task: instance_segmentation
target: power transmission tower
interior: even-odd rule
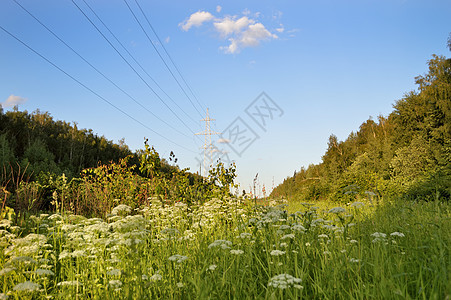
[[[209,110],[207,107],[206,112],[206,117],[207,118],[200,120],[205,122],[205,131],[198,133],[195,134],[198,135],[203,135],[205,136],[205,140],[204,145],[200,148],[204,149],[203,169],[205,174],[205,178],[208,174],[207,169],[207,152],[208,154],[208,160],[211,164],[211,155],[213,148],[213,146],[211,140],[211,135],[216,135],[221,133],[211,131],[210,121],[214,121],[216,119],[211,119],[209,116]]]

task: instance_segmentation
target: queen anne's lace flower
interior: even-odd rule
[[[376,232],[370,235],[373,237],[378,238],[386,238],[386,234],[384,233]]]
[[[38,275],[39,276],[51,276],[55,275],[53,271],[45,269],[37,269],[34,273]]]
[[[294,239],[295,237],[295,235],[293,234],[288,234],[284,235],[281,239],[281,240],[290,239]]]
[[[180,263],[184,261],[189,258],[187,256],[179,255],[180,254],[177,254],[173,255],[168,258],[170,261],[174,261],[175,262]]]
[[[17,284],[13,289],[15,291],[24,291],[31,292],[36,291],[40,289],[41,285],[30,281],[25,281],[25,282]]]
[[[123,204],[120,204],[112,209],[111,213],[112,215],[127,214],[131,212],[131,207],[127,205]]]
[[[405,237],[405,235],[403,233],[399,232],[394,232],[390,234],[390,236]]]
[[[73,281],[63,281],[58,283],[57,286],[76,286],[81,285],[83,284],[75,280]]]
[[[280,256],[285,254],[285,251],[277,250],[272,250],[270,253],[270,255],[275,256]]]
[[[122,272],[120,271],[122,270],[114,268],[110,270],[107,273],[107,275],[112,276],[120,276]]]
[[[342,213],[346,211],[344,208],[340,207],[335,207],[331,209],[330,208],[329,213],[333,213],[337,214]]]
[[[227,240],[216,240],[207,247],[210,248],[214,248],[218,247],[222,249],[230,249],[230,247],[232,244],[233,243]]]
[[[301,289],[304,287],[299,284],[303,281],[299,278],[293,277],[292,275],[286,274],[280,274],[273,277],[269,280],[268,287],[272,287],[282,289],[284,289],[292,287],[299,289]]]
[[[119,280],[110,280],[109,282],[109,286],[111,286],[113,288],[117,288],[121,286],[122,286],[122,282]]]

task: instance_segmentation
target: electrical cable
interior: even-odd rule
[[[127,1],[128,0],[123,0],[127,6],[137,22],[143,31],[150,43],[153,47],[162,61],[176,82],[197,112],[198,112],[201,117],[203,117],[199,110],[198,109],[194,104],[191,99],[188,95],[185,90],[182,86],[179,81],[174,74],[154,44],[147,33],[139,20],[129,5]]]
[[[176,131],[185,137],[190,138],[190,137],[174,127],[172,125],[165,121],[148,109],[128,93],[121,88],[103,73],[97,68],[88,61],[80,54],[69,45],[44,24],[28,10],[15,0],[12,0],[33,18],[56,38],[67,47],[75,54],[92,68],[103,77],[128,97],[156,118],[172,129]]]
[[[149,127],[126,112],[102,96],[71,75],[65,71],[57,65],[35,50],[27,44],[10,32],[4,28],[0,24],[0,29],[2,30],[30,50],[50,64],[57,69],[73,80],[83,87],[102,100],[120,112],[136,122],[145,128],[151,131],[162,138],[181,148],[193,153],[197,153],[189,149],[184,146],[177,143],[171,140],[159,133]]]
[[[190,86],[187,82],[182,74],[164,45],[159,36],[156,32],[154,28],[146,15],[137,0],[135,0],[135,4],[136,3],[147,22],[149,26],[157,38],[159,42],[166,54],[169,58],[172,64],[183,81],[193,96],[196,100],[199,106],[203,111],[205,114],[205,105],[202,105],[199,100],[194,93]]]
[[[108,43],[118,54],[134,72],[144,83],[154,94],[176,117],[180,122],[194,134],[195,134],[189,126],[176,114],[160,96],[136,70],[125,58],[109,40],[86,14],[77,4],[74,0],[71,1],[85,17],[94,27]]]
[[[123,44],[117,37],[109,28],[103,21],[89,4],[84,0],[82,0],[85,4],[95,16],[102,24],[113,37],[116,41],[127,53],[133,60],[141,69],[153,82],[168,98],[169,99],[191,120],[197,125],[197,122],[188,115],[172,98],[158,83],[145,69],[136,59],[127,49]]]

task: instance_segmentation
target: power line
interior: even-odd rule
[[[108,39],[94,23],[86,14],[77,4],[74,0],[71,1],[85,17],[94,27],[108,43],[118,54],[134,72],[143,82],[154,94],[176,117],[186,128],[194,134],[195,134],[191,128],[175,113],[161,97],[136,70],[127,60]]]
[[[180,83],[160,53],[153,42],[152,41],[146,31],[137,17],[129,5],[127,1],[128,0],[123,0],[132,14],[136,21],[137,22],[156,52],[176,82],[190,102],[195,109],[199,114],[202,118],[202,115],[195,105],[194,104],[191,99],[188,95],[185,90]]]
[[[117,88],[128,97],[131,99],[141,107],[151,114],[156,118],[172,129],[176,131],[184,136],[190,138],[187,135],[175,128],[167,122],[162,119],[147,108],[128,93],[121,88],[97,68],[88,61],[80,54],[69,45],[56,34],[29,11],[19,3],[15,0],[12,0],[33,18],[48,31],[56,38],[67,47],[75,54],[92,68],[103,77]]]
[[[172,64],[183,81],[188,88],[191,93],[196,100],[200,108],[205,112],[205,110],[199,100],[194,93],[177,66],[161,40],[159,36],[156,32],[150,21],[144,12],[139,3],[137,0],[135,0],[135,4],[136,3],[147,22],[149,26],[157,38],[159,42]]]
[[[19,42],[40,57],[57,69],[73,80],[99,98],[120,112],[136,122],[145,128],[151,131],[157,135],[170,142],[190,152],[197,153],[171,140],[152,129],[126,112],[112,103],[108,100],[102,96],[71,75],[65,71],[57,65],[35,50],[27,44],[4,28],[0,24],[0,29],[1,29],[10,36]]]
[[[82,0],[85,4],[95,16],[102,24],[118,43],[127,53],[133,60],[141,69],[153,82],[168,98],[169,99],[192,121],[197,124],[197,122],[188,115],[168,94],[158,83],[145,69],[128,50],[116,36],[103,21],[89,4],[84,0]]]

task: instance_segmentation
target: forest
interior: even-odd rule
[[[5,112],[0,108],[0,178],[2,206],[1,210],[7,207],[17,212],[16,217],[24,212],[33,212],[55,208],[55,194],[76,213],[83,213],[87,215],[101,215],[118,202],[137,206],[148,201],[148,197],[155,196],[176,201],[190,202],[212,197],[215,189],[219,190],[223,189],[222,182],[229,187],[234,177],[234,167],[221,164],[212,169],[211,177],[204,181],[200,176],[178,166],[176,155],[172,151],[168,159],[162,158],[153,146],[148,145],[148,139],[144,139],[144,148],[133,153],[122,140],[117,144],[93,133],[92,129],[78,129],[76,122],[70,123],[53,119],[50,113],[37,110],[31,113],[19,111],[17,107],[10,111]],[[112,197],[118,201],[111,203]]]
[[[371,118],[362,123],[358,131],[350,133],[345,141],[339,141],[334,134],[329,137],[327,150],[322,157],[322,162],[295,171],[292,177],[287,177],[272,193],[271,197],[281,197],[306,201],[312,199],[326,199],[346,203],[356,198],[403,198],[413,200],[431,200],[436,199],[449,200],[451,195],[451,59],[434,55],[428,62],[429,72],[414,79],[418,89],[407,93],[393,105],[394,109],[388,116],[378,116],[376,120]]]

